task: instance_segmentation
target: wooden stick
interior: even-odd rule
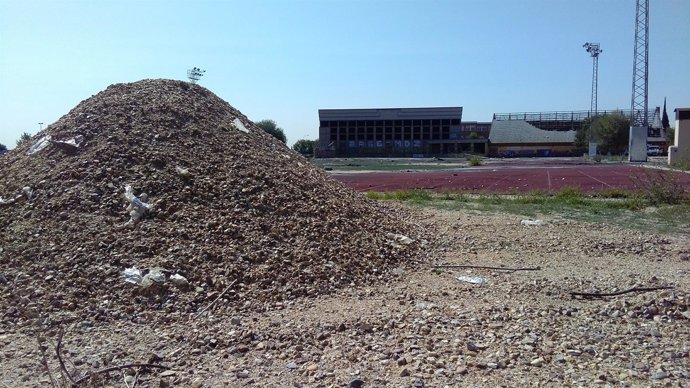
[[[64,334],[64,330],[61,326],[58,336],[56,347],[56,351],[57,357],[59,361],[61,369],[63,372],[69,379],[73,384],[77,384],[67,369],[63,360],[60,351],[61,353],[62,339]]]
[[[138,380],[140,369],[137,369],[136,373],[135,374],[133,383],[132,388],[136,388],[138,381]]]
[[[41,357],[41,362],[46,371],[47,372],[53,387],[57,387],[58,385],[51,372],[48,364],[45,350],[43,346],[43,341],[42,334],[40,331],[37,335],[37,340],[42,358]],[[2,383],[5,387],[9,388],[8,384]]]
[[[585,298],[598,298],[621,295],[626,293],[639,292],[647,292],[659,290],[670,289],[675,288],[671,286],[660,286],[658,287],[636,287],[616,292],[608,293],[592,293],[574,292],[570,292],[570,295],[574,297],[577,296]]]
[[[437,265],[433,268],[461,268],[484,269],[494,270],[515,271],[532,271],[541,270],[541,267],[514,268],[502,267],[481,266],[475,265]]]
[[[94,374],[102,374],[122,369],[129,368],[139,367],[144,368],[157,368],[167,370],[171,368],[163,365],[151,364],[133,363],[135,364],[129,364],[111,367],[99,370],[91,374],[82,377],[76,380],[74,383],[75,386],[79,384]]]
[[[211,307],[228,291],[229,291],[232,286],[236,283],[237,279],[235,279],[228,285],[224,291],[222,291],[220,295],[208,305],[198,313],[195,317],[196,318],[200,317],[203,313]]]

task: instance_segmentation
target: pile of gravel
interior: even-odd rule
[[[82,102],[62,118],[0,160],[0,323],[13,326],[37,317],[50,324],[86,318],[96,320],[126,319],[136,321],[191,316],[222,295],[214,310],[230,306],[256,310],[270,309],[294,298],[327,293],[342,287],[386,279],[389,272],[420,258],[423,232],[406,222],[403,211],[382,206],[341,185],[256,126],[240,112],[203,87],[173,80],[147,80],[126,84],[116,84]],[[146,278],[143,285],[126,282],[123,272],[134,267]],[[124,198],[127,185],[135,197]]]

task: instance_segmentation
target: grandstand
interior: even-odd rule
[[[499,113],[493,114],[493,121],[524,121],[538,128],[549,131],[578,131],[586,120],[596,116],[602,116],[608,114],[621,113],[630,119],[632,116],[632,110],[605,110],[596,112],[588,111],[564,111],[542,112]],[[648,117],[653,117],[655,111],[651,110]]]
[[[489,137],[489,155],[501,157],[538,156],[559,156],[574,155],[580,152],[575,145],[575,130],[545,130],[537,127],[524,120],[494,120]]]

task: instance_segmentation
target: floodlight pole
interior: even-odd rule
[[[649,0],[637,0],[636,9],[633,74],[631,108],[631,125],[636,126],[649,126],[648,109],[648,68],[649,38]]]
[[[39,131],[43,129],[42,128],[43,122],[39,122],[38,125],[39,123]]]
[[[586,42],[583,46],[593,59],[592,84],[591,101],[590,114],[596,116],[598,108],[597,106],[598,88],[598,59],[599,55],[603,50],[600,49],[600,43],[592,43]]]
[[[206,71],[196,67],[191,68],[193,69],[188,69],[187,71],[187,75],[191,83],[194,84],[200,79],[200,77],[204,75],[205,72]]]

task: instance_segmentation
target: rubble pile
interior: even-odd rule
[[[367,199],[335,181],[273,137],[257,127],[240,112],[203,87],[173,80],[145,80],[128,84],[116,84],[82,102],[63,117],[0,160],[0,323],[13,324],[39,316],[57,320],[88,315],[93,320],[123,319],[138,321],[159,309],[166,318],[196,314],[218,296],[224,299],[213,308],[230,305],[255,310],[269,309],[300,296],[316,296],[342,287],[385,279],[388,272],[411,261],[421,253],[422,231],[404,221],[406,215]]]

